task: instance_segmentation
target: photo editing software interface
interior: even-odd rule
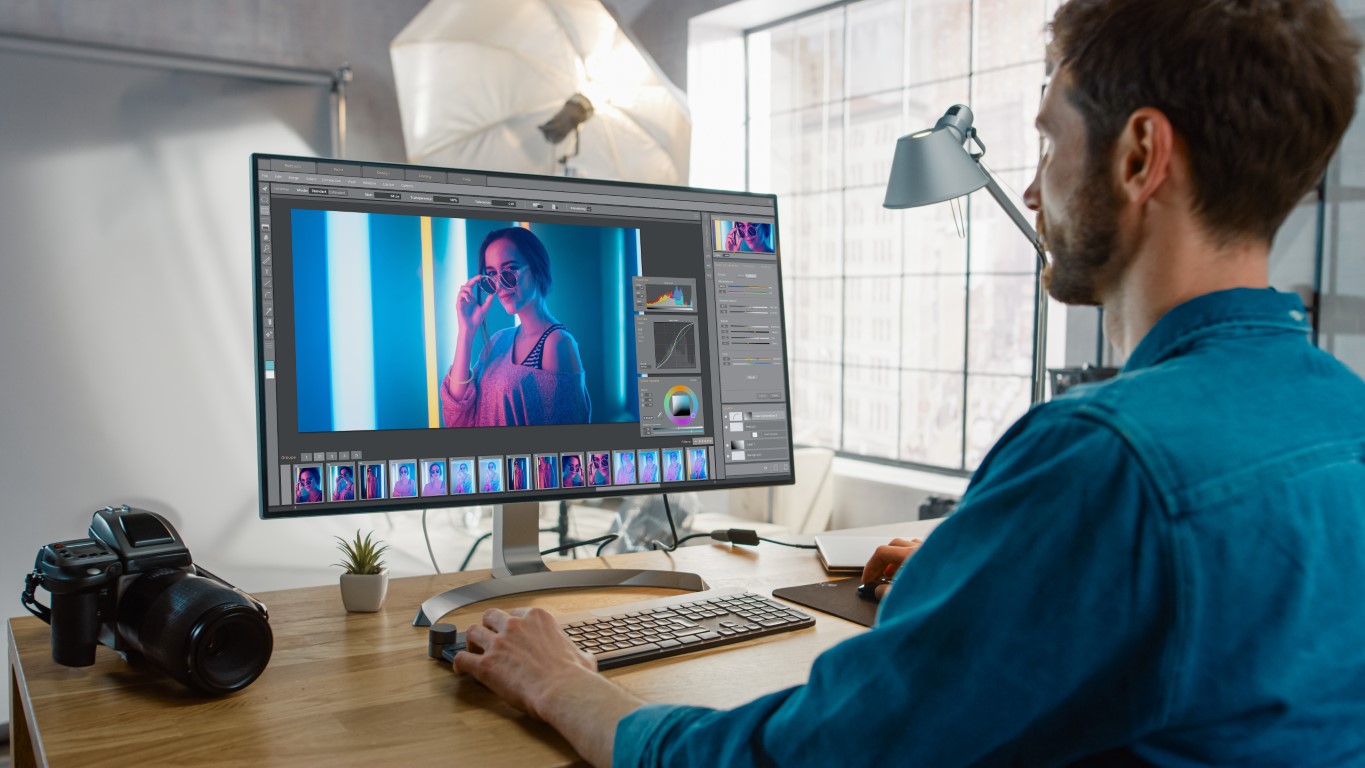
[[[793,468],[775,198],[766,195],[253,154],[258,392],[264,517],[495,503],[791,483]]]

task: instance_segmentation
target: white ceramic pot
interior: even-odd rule
[[[341,574],[340,579],[340,589],[344,607],[350,612],[375,612],[380,610],[386,597],[389,571],[385,570],[378,574],[363,575],[359,574]]]

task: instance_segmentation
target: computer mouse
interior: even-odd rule
[[[886,579],[881,579],[874,582],[860,584],[856,589],[860,597],[876,602],[880,601],[876,593],[876,588],[883,584],[890,584],[890,580]]]

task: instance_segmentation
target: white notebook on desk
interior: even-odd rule
[[[824,568],[831,573],[860,573],[878,546],[888,544],[892,537],[882,536],[816,535],[815,540],[818,555]]]

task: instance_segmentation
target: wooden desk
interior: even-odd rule
[[[261,677],[245,690],[222,699],[200,699],[163,675],[138,672],[102,646],[92,668],[66,668],[51,661],[48,626],[32,617],[10,619],[11,703],[11,753],[14,766],[194,765],[198,766],[399,765],[463,764],[482,766],[564,765],[579,762],[576,754],[555,731],[507,706],[472,679],[455,674],[426,656],[426,629],[410,626],[419,603],[439,591],[486,577],[483,571],[392,580],[384,609],[374,614],[346,614],[336,585],[259,594],[269,608],[275,639],[273,659]],[[816,612],[817,626],[724,648],[609,671],[604,674],[649,701],[728,707],[804,681],[815,656],[863,627]],[[673,554],[643,553],[555,564],[554,569],[605,567],[672,569],[697,572],[713,587],[739,586],[766,595],[776,588],[829,579],[811,551],[768,545],[742,550],[719,544],[685,548]],[[667,590],[604,589],[545,592],[481,604],[444,618],[464,628],[487,606],[538,605],[562,613],[675,594]],[[935,521],[896,527],[913,535],[925,535]]]

